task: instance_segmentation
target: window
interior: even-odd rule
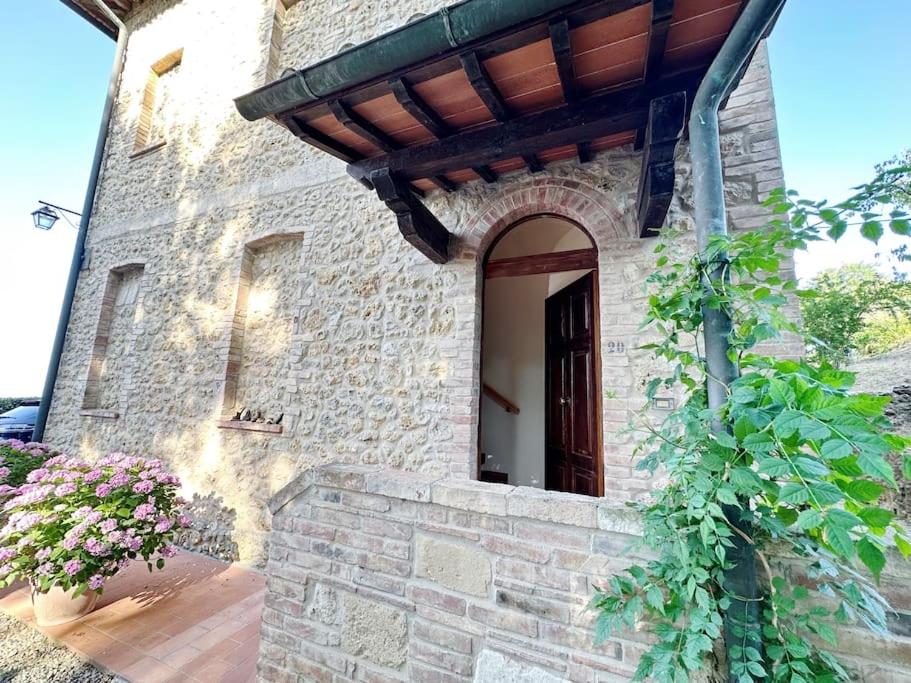
[[[182,59],[183,49],[181,48],[170,53],[153,64],[149,73],[144,91],[134,145],[134,153],[139,153],[159,146],[165,142],[165,119],[173,89],[173,82]]]

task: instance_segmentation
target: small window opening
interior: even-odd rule
[[[155,147],[165,141],[165,119],[172,94],[172,84],[182,60],[183,49],[181,48],[170,53],[153,64],[148,75],[141,105],[134,146],[134,153],[143,151],[150,147]]]

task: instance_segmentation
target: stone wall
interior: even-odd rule
[[[629,565],[640,530],[636,513],[613,502],[568,494],[356,466],[329,466],[310,471],[277,494],[271,504],[274,513],[259,669],[260,679],[274,683],[300,680],[327,682],[351,681],[437,683],[524,681],[594,683],[629,679],[649,641],[643,633],[622,633],[598,646],[593,645],[593,613],[585,609],[595,585]],[[907,573],[883,578],[883,588],[897,610],[894,627],[899,635],[892,641],[879,640],[858,629],[844,629],[839,650],[862,682],[897,682],[911,676],[911,641],[907,627],[911,606]]]
[[[88,238],[89,265],[81,274],[45,438],[89,456],[115,449],[163,457],[185,483],[185,497],[201,497],[199,548],[234,548],[232,556],[262,566],[270,527],[267,498],[305,469],[325,463],[374,464],[438,476],[473,477],[476,468],[480,373],[480,260],[494,237],[522,217],[548,211],[577,221],[591,233],[599,250],[605,486],[614,501],[642,497],[653,484],[630,462],[634,444],[621,430],[643,403],[643,386],[661,367],[635,346],[646,339],[637,331],[647,305],[642,281],[653,265],[653,242],[636,237],[635,212],[640,155],[629,147],[607,151],[590,163],[560,162],[533,176],[519,172],[491,185],[472,182],[451,195],[432,193],[425,202],[456,237],[455,259],[443,266],[433,265],[402,239],[390,210],[345,174],[343,163],[310,148],[270,121],[250,123],[238,116],[231,99],[262,84],[279,57],[299,65],[403,23],[414,14],[435,9],[439,2],[302,2],[291,5],[277,34],[276,0],[148,0],[129,17],[130,43]],[[281,260],[288,289],[281,320],[290,322],[287,344],[269,350],[267,368],[248,355],[250,376],[263,370],[264,410],[285,412],[281,434],[222,429],[218,424],[234,406],[244,352],[237,335],[245,259],[252,245],[299,235],[299,256]],[[722,117],[731,224],[736,228],[762,224],[766,213],[758,201],[782,179],[766,54],[761,48]],[[80,411],[108,273],[131,263],[142,263],[143,318],[131,343],[132,371],[120,387],[123,398],[116,419]],[[182,48],[181,63],[170,80],[164,145],[134,155],[137,120],[150,65]],[[692,228],[692,192],[687,148],[680,147],[678,185],[667,223],[686,229]],[[693,249],[691,234],[681,239],[681,250]],[[782,352],[792,356],[800,350],[786,344]]]

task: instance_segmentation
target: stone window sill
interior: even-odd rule
[[[130,160],[142,157],[152,153],[164,147],[166,143],[166,140],[162,139],[130,154],[129,157]]]
[[[245,431],[273,434],[281,434],[284,426],[280,425],[261,423],[257,423],[245,421],[223,420],[217,422],[217,426],[222,429]]]
[[[95,409],[80,409],[80,415],[86,417],[90,417],[108,419],[119,419],[119,413],[115,411]]]

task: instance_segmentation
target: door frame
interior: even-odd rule
[[[480,480],[482,447],[483,358],[484,354],[484,325],[486,313],[485,301],[487,274],[487,269],[491,254],[501,239],[513,230],[526,222],[542,218],[554,218],[570,224],[583,232],[589,239],[595,252],[592,305],[592,309],[594,371],[596,388],[593,408],[596,428],[595,440],[596,452],[596,497],[603,497],[605,488],[604,473],[603,398],[601,357],[600,272],[597,243],[588,230],[576,220],[555,213],[541,212],[524,217],[514,222],[498,234],[487,248],[481,262],[481,274],[480,299],[481,315],[479,341],[478,423],[476,450],[476,459],[475,478]],[[550,263],[541,263],[535,270],[535,274],[546,274],[581,269],[570,260],[565,262],[558,259],[554,262],[552,255],[560,252],[546,252],[540,256],[550,257]],[[494,277],[518,277],[523,275],[506,275],[502,273]]]

